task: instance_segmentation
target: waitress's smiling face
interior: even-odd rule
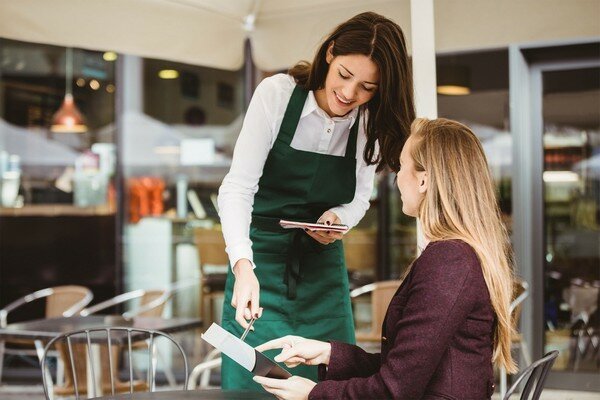
[[[327,53],[327,61],[329,64],[329,69],[326,77],[324,89],[320,89],[315,92],[315,96],[318,104],[330,117],[343,116],[355,108],[366,103],[373,98],[378,88],[380,76],[378,67],[369,57],[359,54],[340,55],[335,57],[331,54],[331,46]]]

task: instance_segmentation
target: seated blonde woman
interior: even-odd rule
[[[489,399],[494,391],[493,376],[493,363],[504,366],[509,373],[516,370],[510,351],[512,331],[509,310],[512,288],[511,252],[506,231],[501,221],[493,184],[481,144],[469,128],[457,122],[445,119],[428,120],[419,118],[412,125],[411,134],[400,155],[400,169],[397,174],[397,185],[401,193],[403,213],[419,219],[427,244],[420,256],[414,261],[388,308],[382,331],[381,353],[371,354],[354,345],[336,342],[323,342],[290,335],[258,346],[259,351],[280,348],[284,350],[274,359],[292,368],[301,364],[319,365],[319,383],[296,376],[283,380],[255,376],[255,381],[280,399]]]

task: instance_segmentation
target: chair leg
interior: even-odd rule
[[[62,343],[56,343],[56,349],[58,354],[57,357],[62,362],[63,368],[63,381],[61,385],[57,384],[51,392],[53,394],[59,396],[71,396],[76,394],[75,386],[80,396],[87,394],[87,368],[86,363],[80,360],[85,360],[87,356],[86,345],[78,343],[74,343],[71,348],[73,355],[74,364],[72,364],[67,344]]]
[[[176,387],[177,385],[175,377],[172,369],[161,352],[157,347],[156,349],[156,353],[161,363],[164,367],[164,371],[166,378],[168,382],[171,387]]]
[[[505,394],[506,396],[507,388],[507,377],[506,370],[504,366],[501,366],[500,369],[500,399],[504,399]]]
[[[57,360],[57,385],[61,385],[61,387],[64,383],[65,376],[64,375],[64,363],[62,359],[58,354],[56,358]]]
[[[152,360],[151,370],[154,371],[151,382],[149,386],[149,390],[150,392],[154,392],[156,387],[156,381],[155,383],[156,378],[157,364],[158,364],[157,357],[157,349],[156,345],[154,345],[151,350],[152,354],[151,355],[151,362]]]
[[[48,395],[50,400],[54,400],[54,394],[52,381],[52,377],[49,370],[47,369],[46,369],[41,373],[46,375],[46,378],[49,385],[48,390]],[[36,349],[37,355],[41,366],[41,364],[44,354],[44,347],[42,342],[38,340],[34,341]]]
[[[113,361],[112,381],[110,368],[108,346],[101,346],[100,351],[100,358],[102,366],[101,376],[104,395],[111,394],[113,389],[117,393],[129,392],[130,388],[130,384],[129,380],[125,381],[121,381],[119,377],[119,373],[121,366],[121,362],[120,355],[123,350],[123,346],[113,344],[110,351],[110,355]],[[148,387],[146,380],[142,375],[139,369],[132,365],[132,369],[136,379],[131,377],[134,392],[147,391]]]
[[[0,341],[0,386],[2,383],[3,366],[4,356],[5,342],[1,340]]]
[[[528,347],[527,342],[524,340],[522,340],[520,345],[521,347],[521,352],[522,352],[526,367],[527,366],[529,366],[532,362],[530,353]]]
[[[211,324],[215,321],[214,316],[214,306],[212,292],[207,299],[207,304],[209,308],[209,312],[208,313],[210,320],[209,320]]]

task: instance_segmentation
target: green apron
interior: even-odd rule
[[[345,156],[335,156],[293,149],[291,145],[308,92],[296,86],[287,106],[278,136],[266,160],[254,202],[250,235],[256,268],[255,273],[260,284],[260,306],[264,308],[262,317],[254,323],[255,331],[248,334],[246,342],[254,346],[288,334],[326,341],[334,340],[355,343],[354,329],[342,240],[324,246],[299,229],[283,230],[278,223],[280,219],[315,222],[327,209],[353,201],[356,184],[356,143],[359,120],[356,120],[350,132]],[[252,374],[223,355],[222,366],[222,389],[248,389],[262,391],[261,387],[252,380]],[[230,269],[226,283],[222,326],[237,337],[241,336],[243,329],[235,320],[235,309],[230,306],[235,278]],[[299,366],[289,371],[293,374],[317,381],[317,366]],[[280,351],[267,352],[272,357]]]

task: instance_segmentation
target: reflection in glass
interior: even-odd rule
[[[498,197],[504,221],[510,232],[512,209],[511,205],[512,147],[512,139],[508,125],[509,118],[508,111],[508,50],[495,50],[460,54],[438,56],[436,60],[437,70],[441,73],[438,77],[438,116],[457,120],[469,126],[481,141],[493,176],[498,189]],[[392,174],[389,178],[390,196],[390,254],[392,278],[402,277],[404,271],[416,255],[416,224],[414,218],[405,216],[401,210],[401,200]],[[449,95],[439,94],[441,85],[453,85],[468,86],[468,90],[462,90],[463,95]]]

